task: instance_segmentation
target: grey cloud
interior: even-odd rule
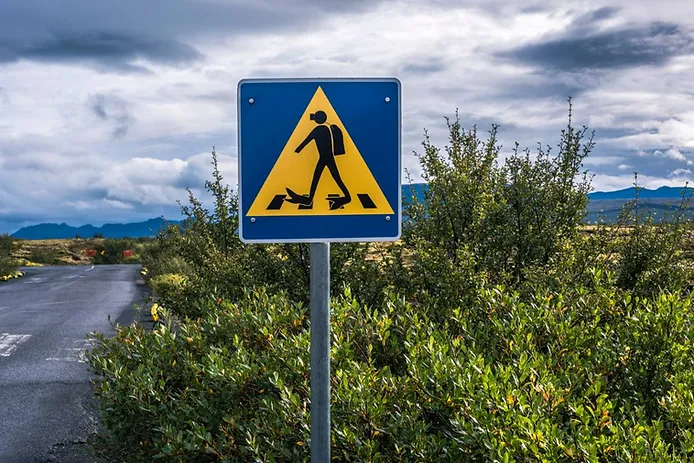
[[[589,130],[595,130],[595,138],[598,143],[602,140],[606,140],[623,137],[637,133],[637,131],[633,129],[629,129],[609,127],[599,127],[589,126]]]
[[[614,17],[619,11],[619,9],[611,7],[604,7],[589,12],[579,16],[573,22],[573,28],[579,30],[583,28],[592,29],[601,21]]]
[[[446,70],[446,66],[442,58],[427,58],[414,62],[407,63],[401,66],[401,72],[406,73],[421,75],[428,75],[444,71]]]
[[[147,0],[120,0],[116,2],[107,2],[84,0],[65,0],[58,2],[18,2],[14,0],[0,0],[0,64],[25,59],[48,61],[71,61],[90,64],[104,70],[119,72],[149,72],[146,68],[132,65],[131,61],[139,57],[169,65],[186,65],[201,59],[203,55],[190,44],[200,39],[247,34],[260,34],[270,31],[302,29],[331,16],[360,12],[378,5],[379,1],[361,0],[348,2],[336,0],[317,2],[310,0],[287,2],[283,0]]]
[[[51,167],[46,161],[44,157],[29,156],[13,157],[8,156],[6,160],[3,161],[4,168],[7,170],[22,170],[36,172],[51,171]]]
[[[477,116],[461,109],[457,111],[462,130],[468,131],[476,128],[478,137],[482,140],[487,141],[491,130],[494,125],[498,126],[498,143],[504,149],[509,149],[513,147],[515,141],[519,141],[521,149],[527,147],[533,148],[537,146],[537,140],[543,142],[543,147],[547,142],[547,132],[526,127],[521,127],[512,123],[506,123],[497,119]],[[446,117],[453,121],[456,117],[456,112],[454,107],[451,111],[440,111],[422,110],[407,116],[420,122],[424,125],[407,124],[403,129],[405,142],[417,145],[416,152],[421,152],[421,143],[424,138],[424,129],[428,133],[433,143],[438,146],[443,146],[447,144],[449,135],[446,124]]]
[[[587,16],[595,20],[600,20],[610,18],[614,16],[619,10],[619,9],[611,7],[604,7],[594,11]]]
[[[505,130],[518,129],[519,127],[513,124],[508,123],[504,123],[497,119],[476,116],[463,110],[458,110],[458,116],[462,129],[469,130],[476,126],[478,133],[485,132],[491,129],[493,125],[499,125],[501,130],[502,126]],[[436,127],[446,130],[446,117],[453,121],[456,119],[456,111],[454,107],[450,112],[443,112],[427,110],[422,110],[417,112],[418,119],[423,121],[427,124],[425,128],[429,130]]]
[[[571,71],[595,69],[607,69],[645,65],[657,65],[665,62],[672,57],[693,52],[694,39],[691,34],[675,24],[663,23],[653,23],[644,27],[635,27],[605,32],[587,36],[571,35],[556,39],[524,46],[500,53],[500,56],[561,71]]]
[[[312,0],[300,0],[295,3],[304,8],[318,9],[328,13],[333,13],[337,12],[346,13],[363,11],[378,5],[379,1],[367,0],[353,0],[349,1],[339,0],[323,0],[319,2]],[[266,3],[275,7],[287,4],[281,0],[273,0],[271,1],[267,1]]]
[[[664,147],[660,150],[649,150],[646,156],[638,155],[636,151],[627,151],[615,150],[615,152],[621,155],[624,159],[624,163],[631,166],[629,172],[633,171],[655,177],[668,177],[674,169],[679,168],[686,167],[686,161],[678,161],[665,157],[661,154],[653,154],[657,151],[664,153],[669,149]],[[624,171],[618,169],[618,164],[609,169],[601,168],[599,173],[606,173],[615,175],[624,173]],[[688,159],[694,158],[694,152],[681,149],[680,153]]]
[[[113,131],[113,138],[117,139],[125,136],[128,130],[129,126],[128,127],[129,121],[130,120],[126,119],[125,119],[118,124]]]
[[[539,3],[541,4],[536,4],[524,7],[520,9],[520,12],[526,14],[538,13],[546,11],[546,5]]]
[[[197,99],[207,101],[214,101],[223,104],[227,102],[235,102],[237,96],[235,92],[227,91],[215,91],[207,93],[198,93],[193,96]]]
[[[542,78],[538,75],[537,83],[523,83],[515,84],[500,88],[491,92],[491,97],[500,98],[506,100],[513,100],[522,99],[535,100],[539,98],[550,98],[555,99],[559,98],[564,99],[570,96],[574,97],[582,93],[585,89],[583,85],[565,83]]]
[[[116,61],[98,61],[93,63],[86,63],[91,65],[92,68],[99,72],[124,75],[129,74],[152,75],[155,73],[149,68],[142,65],[135,65],[128,63],[120,63]]]
[[[187,167],[171,183],[172,187],[183,189],[190,188],[194,189],[203,187],[206,181],[210,179],[212,174],[212,170],[211,156],[197,157],[189,158]],[[229,159],[234,158],[234,165],[236,161],[235,155],[227,158],[219,153],[221,152],[217,150],[220,171],[224,179],[224,181],[228,183],[232,189],[236,189],[237,180],[232,180],[236,175],[235,170],[231,171],[226,170],[223,164],[224,158]]]
[[[87,103],[89,108],[93,114],[103,121],[113,122],[114,126],[112,133],[113,139],[119,139],[125,136],[134,120],[127,108],[126,103],[117,98],[101,94],[94,94],[89,97]]]
[[[3,222],[9,224],[18,224],[17,228],[21,227],[21,224],[48,222],[61,222],[79,219],[83,213],[71,207],[67,207],[58,213],[52,213],[42,209],[38,209],[27,211],[13,211],[6,213],[0,213],[0,229],[2,229]],[[10,231],[17,231],[15,229]],[[64,202],[70,202],[69,200]]]
[[[602,156],[599,154],[593,154],[595,155],[588,156],[583,163],[586,167],[597,167],[601,168],[606,167],[611,167],[618,166],[623,163],[625,159],[619,156]]]
[[[0,23],[10,36],[34,37],[47,31],[57,30],[86,32],[91,31],[118,31],[127,35],[147,31],[154,36],[189,35],[197,32],[226,30],[233,33],[242,30],[249,30],[259,26],[273,26],[281,22],[281,11],[261,7],[251,2],[235,2],[180,0],[152,0],[145,2],[138,0],[123,0],[116,2],[95,2],[87,0],[66,0],[59,2],[43,2],[39,5],[29,2],[17,2],[13,0],[0,0],[0,9],[3,13]],[[33,24],[30,30],[16,26],[18,24]]]
[[[90,98],[90,106],[93,112],[99,117],[104,120],[108,119],[107,118],[107,114],[105,108],[105,97],[101,94],[93,96],[95,97]]]
[[[110,167],[119,165],[114,158],[108,162],[89,152],[67,153],[63,152],[36,151],[40,144],[25,147],[20,152],[21,144],[9,148],[14,155],[8,156],[5,148],[0,148],[0,158],[4,162],[0,174],[0,233],[16,231],[20,227],[34,223],[47,222],[66,222],[74,225],[108,221],[133,221],[137,218],[149,218],[164,214],[168,218],[177,219],[180,215],[180,208],[172,202],[171,206],[145,203],[127,197],[120,198],[118,189],[104,181],[111,175]],[[118,114],[117,98],[107,95],[93,95],[90,100],[88,109],[98,121],[110,122],[113,114]],[[109,198],[127,202],[133,209],[119,209],[103,202]],[[151,188],[166,187],[171,180],[153,184]],[[28,184],[36,185],[29,193],[25,191]],[[80,204],[89,204],[89,209],[81,208]],[[198,181],[191,186],[198,187],[202,183]]]
[[[138,58],[169,65],[181,65],[193,63],[202,59],[203,55],[194,48],[181,42],[148,37],[106,32],[89,32],[80,34],[70,33],[63,34],[53,33],[50,37],[25,42],[20,40],[10,41],[11,40],[0,41],[0,61],[10,62],[22,59],[59,62],[69,61],[80,62],[90,62],[107,69],[113,68],[130,72],[141,72],[145,69],[129,63]]]

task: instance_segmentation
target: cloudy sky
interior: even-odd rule
[[[597,146],[586,165],[595,175],[595,190],[611,190],[631,186],[635,170],[644,186],[681,185],[694,178],[694,5],[690,0],[530,1],[466,0],[61,0],[0,0],[0,234],[37,222],[65,222],[72,224],[136,221],[159,216],[179,218],[178,200],[186,200],[186,186],[198,191],[209,176],[212,145],[220,154],[222,174],[236,188],[236,84],[244,77],[397,76],[403,84],[403,162],[416,176],[419,171],[412,152],[419,149],[425,127],[439,145],[445,143],[445,116],[454,116],[457,107],[465,129],[475,124],[484,133],[497,122],[505,151],[517,141],[523,146],[556,145],[567,120],[567,97],[574,98],[574,123],[595,129]]]

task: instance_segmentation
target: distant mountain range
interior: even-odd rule
[[[609,192],[596,192],[590,193],[586,219],[587,223],[596,223],[602,218],[608,223],[616,221],[624,205],[635,198],[636,189],[632,187],[626,189]],[[639,210],[646,214],[652,214],[655,221],[658,222],[666,218],[667,213],[673,211],[680,205],[685,188],[681,187],[663,187],[652,189],[639,188]],[[690,186],[685,193],[687,197],[694,191]],[[688,213],[694,213],[694,208],[690,207]]]
[[[89,224],[78,227],[70,226],[64,223],[58,224],[46,223],[25,227],[12,234],[15,238],[32,240],[43,239],[60,239],[80,237],[89,239],[98,233],[105,238],[125,238],[152,237],[161,229],[165,221],[161,218],[155,218],[143,222],[119,224],[108,224],[98,227]],[[616,220],[622,208],[626,202],[634,199],[636,189],[633,187],[621,190],[606,192],[593,192],[589,194],[588,214],[586,218],[586,222],[593,223],[603,216],[607,222]],[[654,190],[640,188],[639,194],[641,209],[648,212],[663,213],[678,205],[681,198],[684,187],[661,187]],[[410,184],[404,184],[402,188],[405,201],[414,195],[423,202],[427,185],[423,183]],[[170,224],[182,224],[182,221],[173,221],[166,221]]]
[[[640,199],[681,199],[684,187],[671,187],[663,186],[653,190],[640,187],[639,196]],[[594,192],[587,194],[591,200],[615,200],[617,199],[630,200],[634,199],[636,190],[633,186],[630,188],[607,192]],[[691,187],[687,190],[690,192],[694,191]]]
[[[119,224],[105,224],[99,228],[89,224],[78,227],[70,226],[64,223],[59,224],[51,223],[45,223],[22,228],[12,235],[15,238],[32,240],[45,239],[59,239],[74,238],[77,236],[84,238],[90,238],[97,234],[105,238],[122,238],[127,237],[134,238],[155,236],[158,231],[164,226],[165,220],[161,218],[155,218],[143,222]],[[165,221],[170,224],[181,224],[181,221],[173,221]]]
[[[600,191],[587,194],[589,201],[587,208],[586,222],[594,223],[603,218],[607,223],[616,221],[624,205],[635,198],[636,188],[632,187],[620,190],[605,192]],[[666,212],[672,210],[679,205],[685,187],[670,187],[665,186],[655,189],[639,188],[639,198],[640,210],[647,214],[655,213],[656,222]],[[424,201],[424,197],[427,185],[423,183],[410,184],[403,185],[403,194],[405,198],[417,197],[420,201]],[[691,194],[694,190],[690,187],[687,192]],[[694,208],[690,208],[690,212],[694,212]]]
[[[681,199],[684,187],[670,187],[664,186],[653,190],[644,188],[639,188],[639,199]],[[591,201],[606,200],[623,200],[627,201],[635,199],[636,188],[632,187],[620,190],[604,192],[601,191],[589,193],[588,196]],[[426,183],[415,183],[411,185],[407,184],[403,184],[403,195],[411,197],[413,193],[421,200],[424,200],[424,193],[427,187]],[[690,187],[688,192],[694,192],[694,188]]]

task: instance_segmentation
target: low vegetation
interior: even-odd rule
[[[110,264],[133,263],[139,263],[146,244],[150,240],[147,238],[140,238],[136,239],[126,238],[119,239],[107,238],[94,245],[93,249],[97,252],[91,261],[95,264]],[[126,256],[123,252],[127,250],[132,251],[132,255]]]
[[[13,276],[17,270],[17,261],[12,255],[14,240],[10,235],[4,234],[0,236],[0,279]]]
[[[332,321],[332,453],[339,462],[685,462],[694,459],[694,333],[690,285],[694,270],[685,252],[690,221],[677,216],[663,225],[640,215],[637,200],[625,208],[618,227],[594,226],[588,234],[580,231],[591,179],[581,165],[595,146],[586,129],[573,128],[570,116],[556,153],[517,151],[501,166],[495,126],[483,141],[474,128],[466,132],[456,119],[448,122],[450,140],[443,151],[425,138],[419,160],[429,187],[425,201],[408,203],[401,242],[393,244],[333,244],[331,257]],[[308,284],[308,245],[243,245],[237,237],[237,198],[223,183],[213,150],[213,179],[205,184],[216,200],[208,211],[193,194],[182,210],[188,218],[185,233],[174,227],[161,233],[142,255],[146,278],[155,291],[157,324],[150,332],[137,325],[119,326],[113,339],[100,334],[88,359],[99,378],[95,383],[106,429],[100,437],[100,452],[119,462],[309,462],[310,422]]]
[[[152,240],[148,238],[139,238],[135,239],[127,238],[118,239],[90,238],[86,239],[77,238],[73,239],[21,240],[14,240],[15,244],[11,253],[14,259],[22,266],[53,265],[119,264],[124,263],[139,263],[146,244]],[[132,250],[132,256],[124,256],[123,251]],[[87,250],[94,250],[96,254],[92,257],[88,254]]]

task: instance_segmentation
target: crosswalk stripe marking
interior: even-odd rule
[[[45,361],[60,361],[87,363],[86,352],[91,347],[90,343],[96,339],[91,338],[88,340],[79,340],[73,341],[73,346],[82,346],[80,347],[60,347],[54,354],[54,356],[46,358]]]
[[[23,335],[12,335],[8,333],[0,333],[0,356],[9,357],[18,347],[21,344],[30,338],[32,336],[27,334]]]

